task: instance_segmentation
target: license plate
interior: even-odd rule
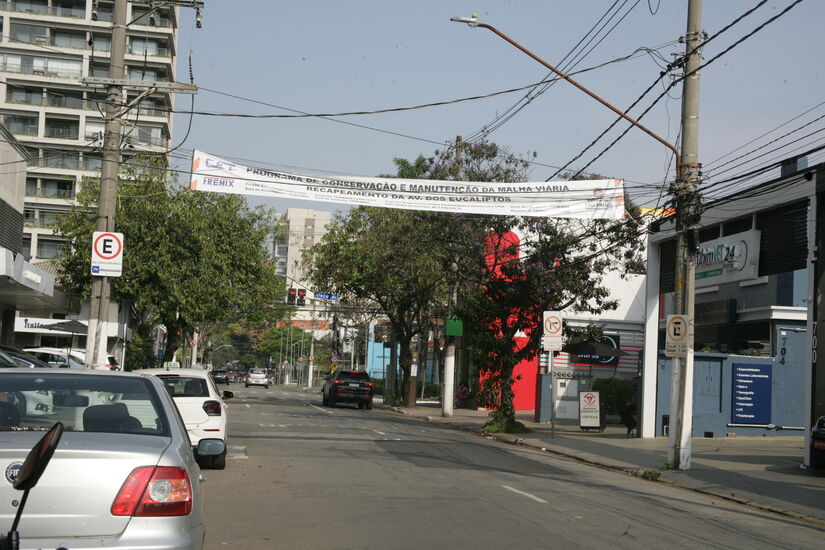
[[[360,387],[360,384],[356,383],[349,383],[350,388],[351,387],[355,387],[356,388]]]

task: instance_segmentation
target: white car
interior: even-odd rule
[[[161,379],[175,402],[184,421],[192,446],[196,449],[201,439],[221,439],[225,444],[227,435],[227,410],[224,400],[234,397],[234,393],[230,391],[219,392],[207,371],[187,368],[165,369],[158,368],[154,369],[141,369],[132,372],[152,375]],[[197,458],[202,468],[225,469],[225,451],[224,454],[206,459]]]
[[[72,368],[85,369],[85,352],[82,350],[69,350],[65,348],[43,347],[27,347],[23,351],[30,354],[53,367],[64,368]]]

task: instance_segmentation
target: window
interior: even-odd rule
[[[27,88],[15,86],[7,86],[7,101],[11,103],[20,103],[34,105],[38,105],[42,104],[42,91],[38,88]]]
[[[74,32],[64,31],[54,31],[52,38],[52,45],[60,47],[63,47],[79,49],[84,49],[87,47],[86,38],[86,34],[82,32]]]
[[[36,136],[38,133],[38,116],[18,115],[5,115],[5,123],[10,132],[17,135],[29,135]]]
[[[24,209],[24,225],[31,226],[36,225],[37,221],[37,213],[35,209]]]
[[[74,185],[73,181],[65,180],[41,180],[41,192],[44,197],[52,198],[69,199],[73,198],[74,192]]]
[[[46,150],[44,151],[43,166],[63,168],[74,169],[79,169],[79,157],[77,152],[55,151]]]
[[[93,43],[92,47],[94,50],[106,52],[111,50],[111,37],[102,35],[95,34],[93,37]]]
[[[134,37],[131,40],[131,47],[130,51],[132,54],[145,55],[150,55],[154,56],[161,55],[161,50],[164,49],[164,56],[166,49],[160,47],[158,40]]]
[[[98,154],[90,153],[84,153],[84,169],[92,171],[100,171],[102,168],[102,156]]]
[[[22,240],[21,252],[26,259],[31,258],[31,236],[24,236]]]
[[[26,190],[25,192],[26,196],[32,197],[37,195],[37,183],[38,183],[36,178],[26,178]]]
[[[48,4],[47,0],[14,0],[14,10],[16,11],[44,14],[48,14]]]
[[[53,0],[53,11],[54,15],[66,17],[81,18],[85,18],[85,0]]]
[[[45,239],[38,239],[37,254],[37,258],[48,259],[54,259],[62,256],[62,249],[64,245],[64,241]]]
[[[46,94],[46,104],[50,106],[79,109],[83,107],[83,96],[81,92],[48,90]]]
[[[104,134],[105,124],[102,122],[91,122],[87,121],[84,134],[86,140],[98,140],[102,142]]]
[[[39,210],[39,225],[42,227],[50,227],[54,225],[61,214],[61,212],[52,210]]]
[[[77,139],[79,136],[79,120],[46,118],[44,137],[67,139]]]
[[[10,30],[10,39],[15,42],[33,43],[48,44],[48,28],[46,27],[18,23],[12,22]]]

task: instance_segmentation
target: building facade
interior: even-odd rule
[[[114,0],[9,0],[0,2],[0,25],[3,29],[0,50],[0,118],[26,150],[28,157],[24,189],[24,232],[21,244],[22,253],[35,265],[55,259],[60,255],[63,239],[50,227],[53,221],[72,206],[85,181],[99,177],[102,159],[105,101],[106,89],[82,83],[84,77],[108,77]],[[125,79],[150,81],[174,81],[177,40],[178,8],[161,7],[152,11],[149,1],[130,1],[127,10],[127,34]],[[172,129],[171,115],[172,97],[170,93],[159,92],[141,99],[123,118],[123,163],[140,154],[165,154],[169,146]],[[49,339],[48,331],[25,334],[26,344],[40,345],[40,335]],[[136,100],[141,90],[126,89],[123,100],[127,103]],[[42,317],[42,313],[20,310],[19,317]]]

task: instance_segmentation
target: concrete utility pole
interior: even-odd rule
[[[682,159],[681,178],[677,180],[676,194],[676,252],[675,313],[686,315],[688,319],[687,352],[684,358],[674,356],[672,363],[671,409],[668,446],[668,462],[672,467],[684,470],[690,469],[691,453],[693,391],[694,296],[695,278],[695,249],[698,243],[693,234],[693,228],[700,215],[697,188],[700,176],[700,164],[698,160],[699,122],[699,75],[697,71],[701,61],[699,50],[701,43],[701,0],[689,0],[687,30],[685,45],[687,54],[684,69],[686,77],[683,83],[682,121]]]
[[[444,363],[444,373],[442,397],[442,417],[452,417],[454,413],[454,407],[455,393],[454,389],[456,346],[456,336],[446,336],[446,317],[445,320],[445,336],[448,342]],[[458,267],[454,260],[451,265],[452,278],[453,278],[450,298],[448,308],[448,316],[452,316],[457,302],[458,287],[457,278]],[[455,142],[455,180],[460,180],[461,176],[461,154],[462,136],[457,136]]]
[[[117,199],[117,180],[121,157],[121,120],[118,113],[123,102],[123,86],[118,83],[111,83],[107,89],[107,93],[100,189],[96,230],[110,232],[114,231]],[[110,278],[106,276],[92,278],[89,318],[86,349],[86,365],[88,369],[103,363],[107,354],[108,326],[110,298]],[[125,62],[127,16],[127,0],[116,0],[114,7],[111,44],[109,77],[114,80],[122,80],[124,76]]]

